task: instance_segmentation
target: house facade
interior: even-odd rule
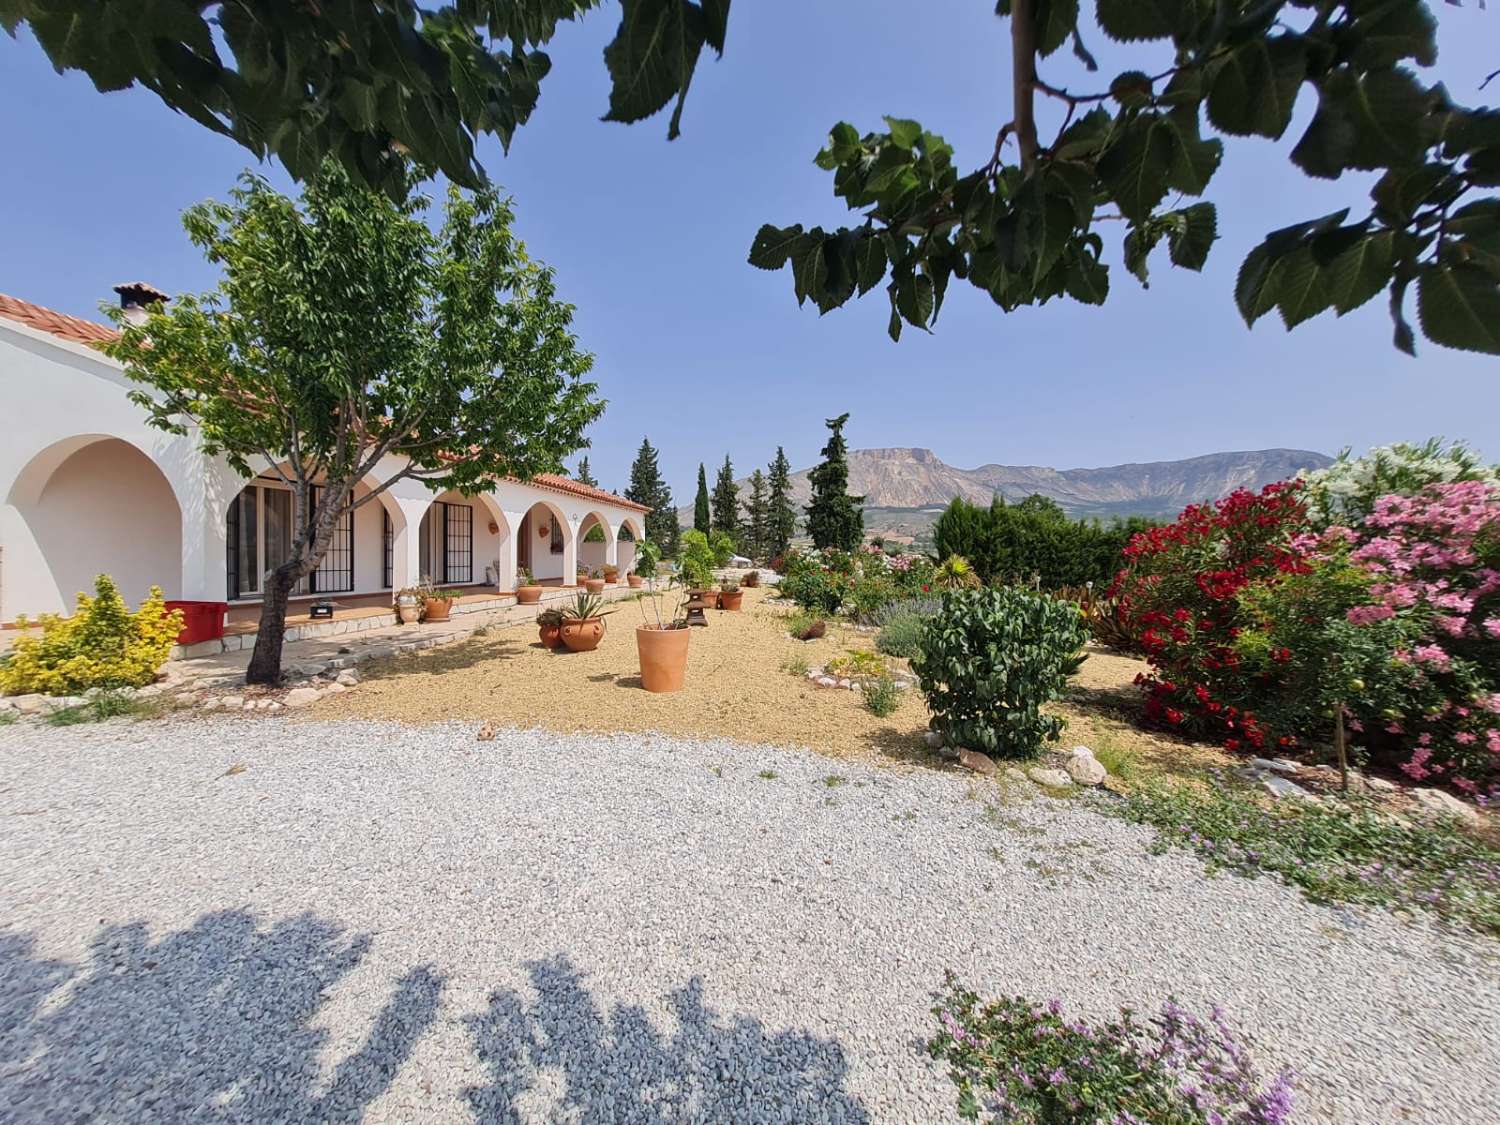
[[[109,573],[132,605],[157,584],[169,598],[230,602],[232,618],[257,613],[265,574],[286,557],[291,541],[291,494],[268,462],[247,480],[221,459],[204,456],[194,435],[179,437],[154,429],[126,394],[132,386],[119,364],[97,350],[115,330],[0,294],[0,412],[5,436],[0,445],[0,624],[43,612],[71,612],[78,591],[91,591],[95,574]],[[592,571],[613,563],[627,572],[644,533],[644,506],[564,477],[544,475],[525,482],[502,479],[481,495],[434,491],[421,481],[403,480],[348,514],[322,564],[294,595],[293,605],[322,598],[350,604],[388,604],[392,592],[426,579],[471,593],[513,592],[521,567],[546,584],[573,585],[579,567]],[[368,496],[401,467],[390,460],[357,485],[356,498]],[[118,287],[129,315],[150,288],[132,284]]]

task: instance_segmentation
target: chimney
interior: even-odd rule
[[[113,287],[119,298],[126,320],[133,324],[140,324],[146,322],[149,305],[170,301],[169,295],[144,282],[119,283]]]

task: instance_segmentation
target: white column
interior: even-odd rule
[[[526,510],[501,509],[504,517],[503,526],[505,536],[500,545],[499,558],[499,577],[498,586],[500,590],[514,592],[518,583],[519,555],[520,538],[522,533],[522,522],[526,515]]]
[[[605,552],[605,565],[618,566],[618,539],[619,529],[605,524],[603,528],[606,537]]]
[[[418,584],[421,580],[420,563],[420,527],[423,516],[431,506],[431,496],[417,498],[393,497],[400,511],[401,519],[393,519],[393,589],[397,590]]]
[[[577,548],[578,540],[578,519],[570,518],[562,521],[564,536],[564,548],[562,560],[562,582],[564,586],[575,586],[577,582],[578,556]]]
[[[181,597],[188,600],[224,601],[227,596],[227,536],[226,519],[229,508],[247,482],[225,463],[183,449],[181,458],[168,461],[168,477],[181,508]]]

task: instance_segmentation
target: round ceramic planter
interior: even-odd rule
[[[450,599],[425,599],[424,620],[431,623],[449,622],[452,603]]]
[[[603,618],[566,619],[560,627],[561,642],[569,651],[577,653],[592,651],[598,646],[604,635],[605,623]]]
[[[522,605],[531,605],[539,603],[544,589],[541,585],[524,585],[517,588],[516,592],[517,602]]]
[[[421,619],[422,607],[418,605],[398,605],[396,608],[400,624],[415,624]]]
[[[629,587],[633,589],[639,589],[643,587],[644,583],[642,576],[631,573],[627,578]]]
[[[648,691],[658,693],[676,692],[683,687],[690,632],[687,628],[660,629],[642,626],[636,628],[637,643],[642,685]]]
[[[539,640],[547,649],[556,649],[562,646],[561,633],[561,625],[540,625],[539,630]]]
[[[702,602],[706,608],[717,608],[719,601],[719,592],[711,590],[700,590],[691,592],[694,598]]]
[[[586,591],[591,594],[602,594],[605,588],[606,583],[604,579],[592,579],[586,579],[584,583]]]
[[[743,591],[736,590],[731,592],[727,591],[721,592],[718,597],[719,609],[727,611],[741,611],[743,596]]]

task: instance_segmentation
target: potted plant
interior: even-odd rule
[[[633,589],[640,589],[645,585],[648,578],[654,578],[660,561],[660,552],[653,542],[643,541],[638,545],[634,568],[628,575],[629,586]]]
[[[549,649],[556,649],[562,646],[561,632],[564,619],[562,610],[550,607],[539,612],[535,619],[539,629],[539,642]]]
[[[742,578],[740,584],[745,588],[758,588],[760,585],[760,573],[758,569],[750,569]]]
[[[611,585],[617,584],[619,580],[619,569],[617,565],[613,564],[607,564],[602,568],[603,578],[606,584]]]
[[[722,581],[718,601],[719,609],[725,611],[741,611],[744,594],[739,579],[730,578]]]
[[[460,596],[459,591],[451,589],[433,589],[429,588],[425,591],[423,621],[431,623],[449,622],[453,602]]]
[[[562,618],[560,637],[563,645],[573,652],[588,652],[596,648],[604,636],[605,630],[604,618],[614,611],[605,609],[603,600],[596,594],[585,592],[578,594],[572,602],[561,610]]]
[[[656,693],[675,692],[683,687],[690,634],[684,614],[686,599],[679,600],[675,611],[664,618],[661,611],[655,570],[661,556],[654,544],[644,543],[641,547],[642,552],[650,551],[648,584],[651,596],[642,600],[643,623],[635,629],[642,686],[645,690]],[[653,611],[649,616],[644,605],[649,600]],[[637,568],[643,569],[647,560],[642,559]],[[675,580],[668,579],[668,589],[675,585]]]
[[[396,593],[394,602],[400,624],[413,624],[419,622],[422,615],[424,599],[421,590],[416,587],[406,587]]]
[[[605,589],[606,581],[601,570],[595,569],[592,573],[580,572],[587,593],[594,595],[601,595]]]
[[[707,608],[715,608],[718,603],[718,593],[713,584],[714,553],[706,536],[695,529],[683,533],[679,563],[681,576],[690,597],[702,601]]]
[[[539,603],[544,589],[535,579],[529,569],[522,567],[518,573],[516,594],[518,605],[533,605]]]

